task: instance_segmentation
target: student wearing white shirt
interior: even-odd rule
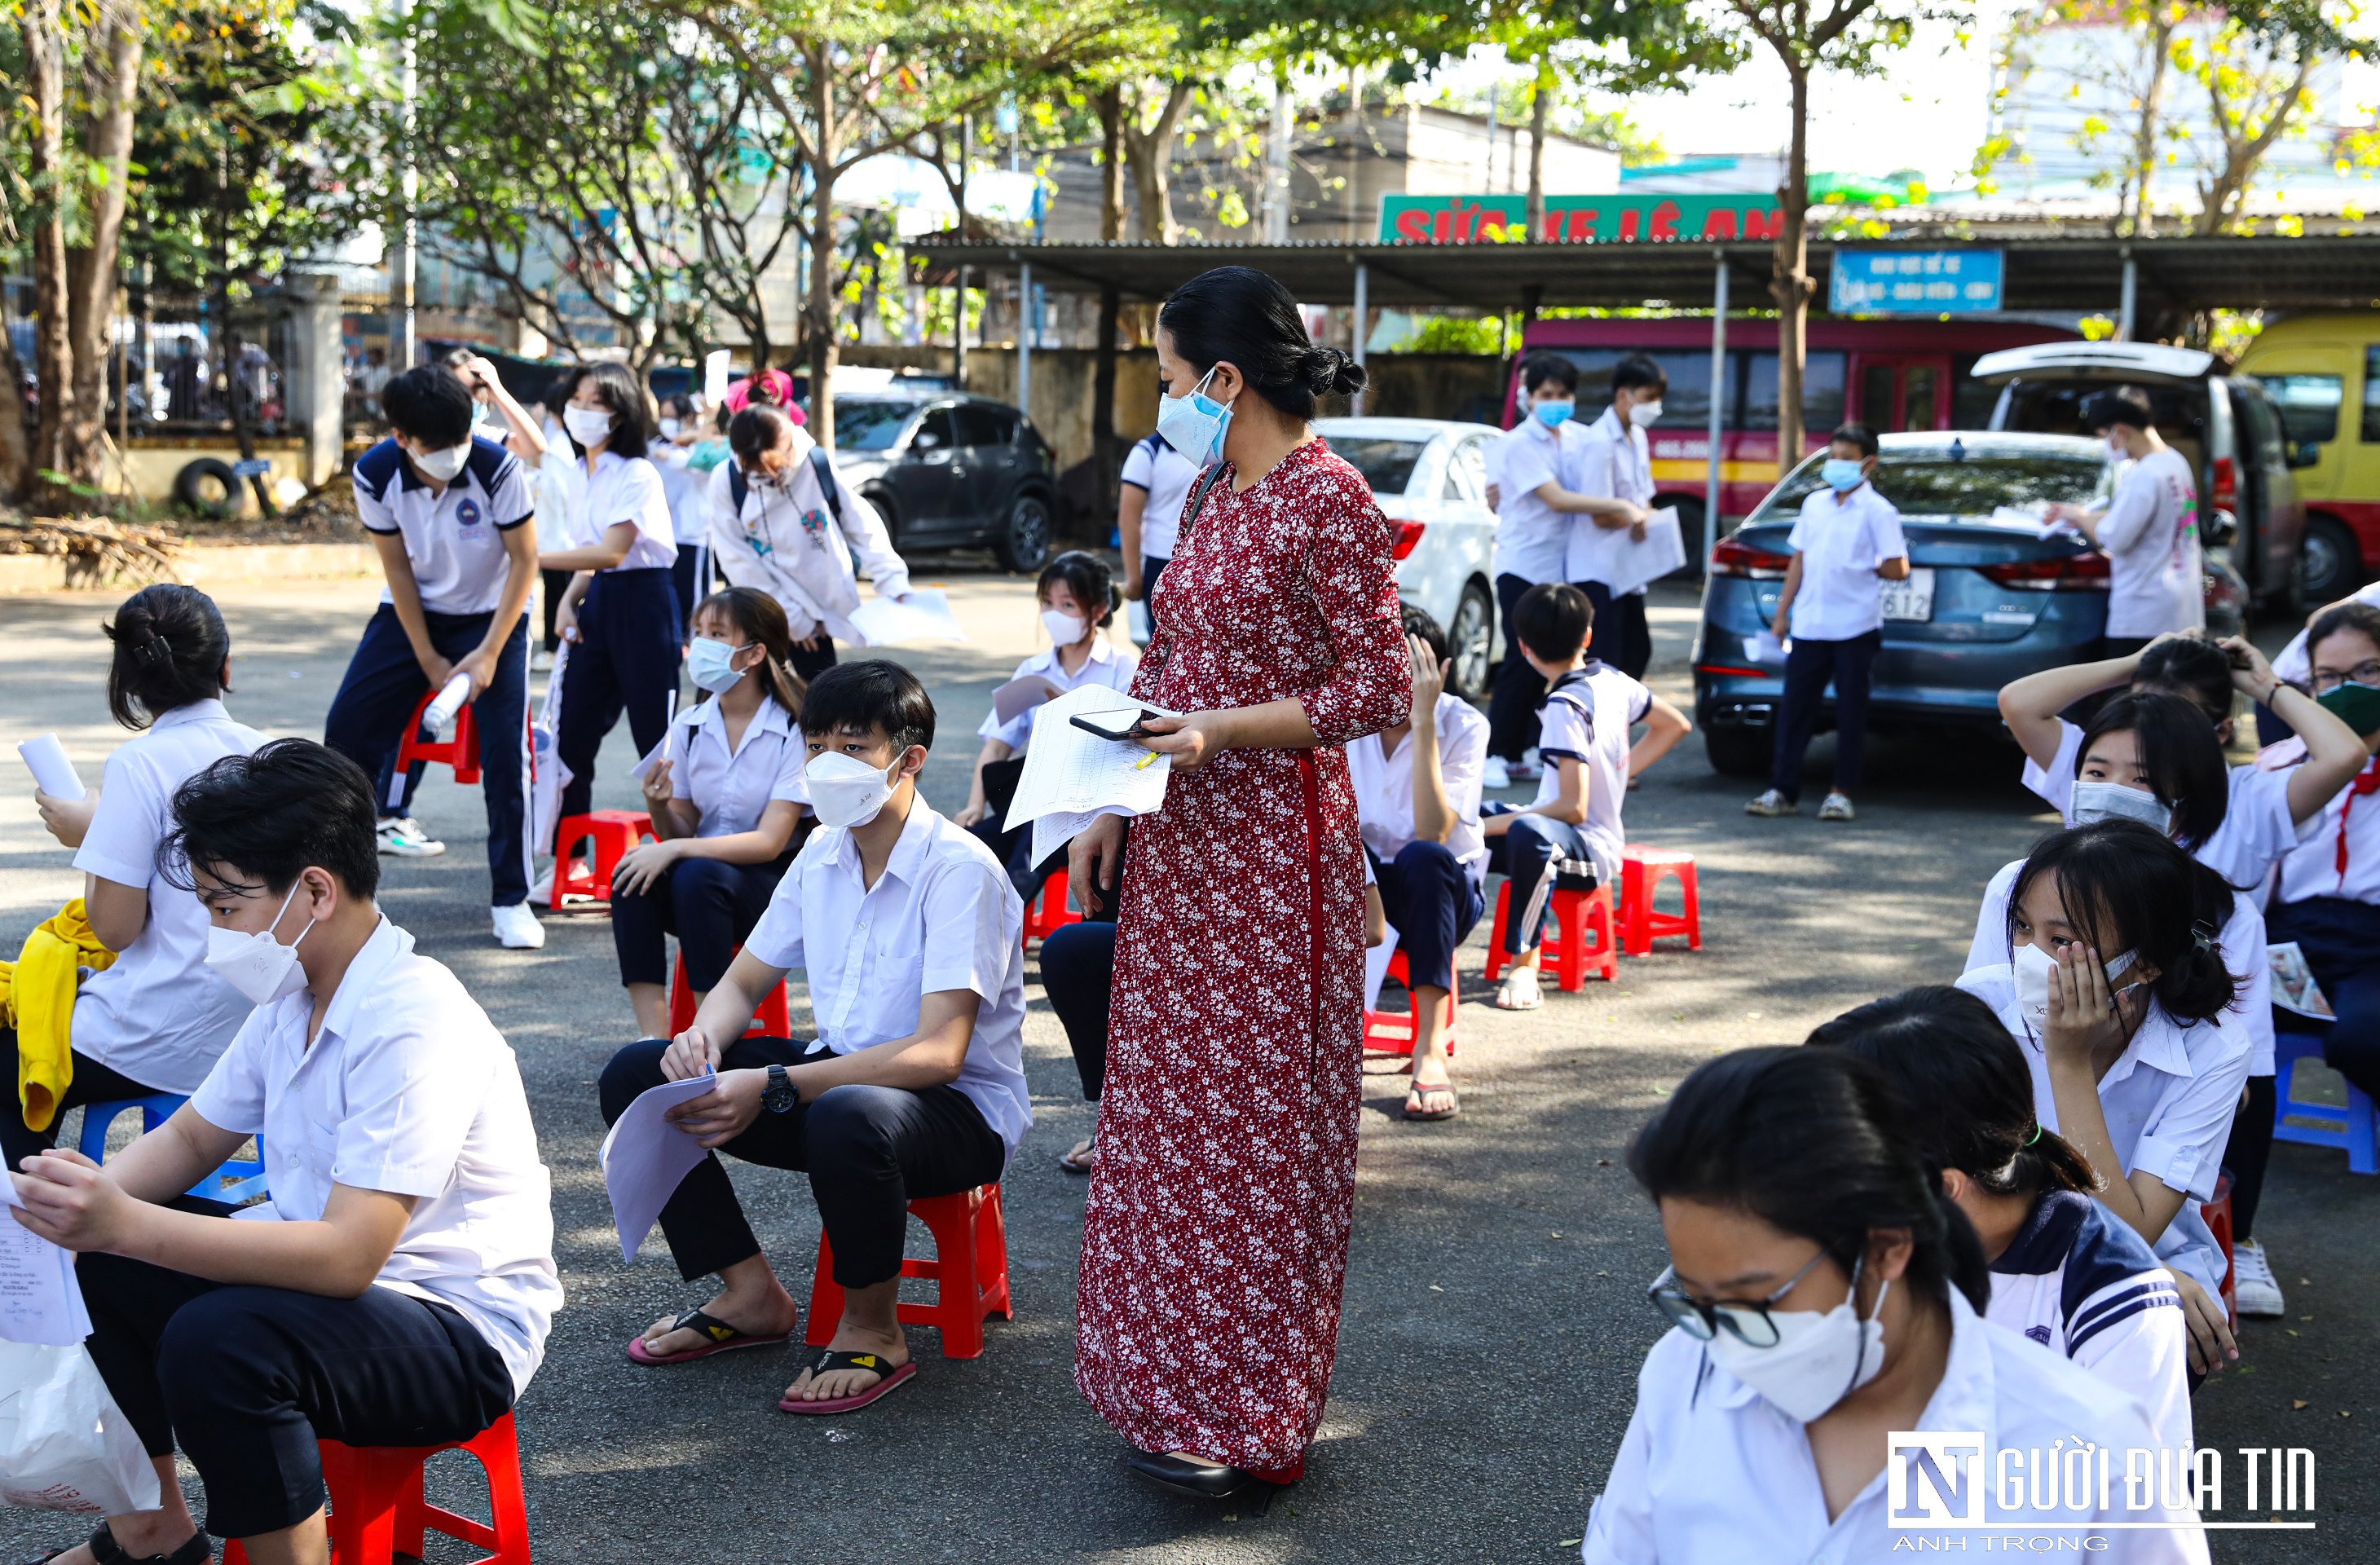
[[[565,677],[556,747],[567,777],[559,805],[562,817],[584,813],[590,807],[598,751],[625,711],[638,753],[649,753],[664,738],[684,654],[684,625],[678,611],[673,568],[678,549],[660,473],[647,455],[652,433],[644,391],[625,367],[605,363],[580,368],[564,413],[565,427],[587,475],[585,531],[596,541],[543,554],[542,564],[575,572],[558,619],[562,634],[574,643]]]
[[[2193,1445],[2185,1320],[2179,1289],[2144,1240],[2091,1197],[2099,1177],[2071,1145],[2036,1122],[2034,1085],[2022,1052],[1983,1000],[1953,987],[1917,988],[1854,1008],[1813,1030],[1808,1045],[1839,1048],[1874,1065],[1898,1095],[1903,1123],[1977,1233],[1991,1271],[1992,1295],[1984,1317],[2056,1351],[2142,1403],[2159,1446],[2182,1450]]]
[[[1652,649],[1642,585],[1615,600],[1609,586],[1627,550],[1643,540],[1654,492],[1647,431],[1660,416],[1667,378],[1658,363],[1644,355],[1628,355],[1613,366],[1611,404],[1588,430],[1570,487],[1581,493],[1625,502],[1638,513],[1633,519],[1616,512],[1583,514],[1572,517],[1567,546],[1565,578],[1586,593],[1595,613],[1595,637],[1589,655],[1640,680],[1650,661]]]
[[[2205,624],[2196,483],[2188,459],[2165,443],[2155,428],[2148,399],[2135,388],[2120,387],[2093,396],[2082,406],[2084,426],[2107,442],[2113,458],[2132,464],[2119,478],[2109,505],[2095,513],[2074,502],[2049,505],[2047,519],[2070,521],[2110,558],[2110,589],[2106,631],[2106,647],[2110,657],[2137,649],[2162,632],[2198,629]]]
[[[307,739],[285,739],[218,761],[177,790],[165,862],[210,912],[209,966],[256,1008],[188,1104],[102,1168],[68,1152],[44,1154],[17,1176],[20,1222],[79,1255],[79,1280],[93,1323],[90,1356],[158,1470],[163,1508],[108,1519],[90,1545],[57,1557],[79,1565],[130,1558],[200,1565],[210,1547],[185,1508],[174,1457],[177,1444],[205,1484],[209,1533],[242,1539],[256,1560],[326,1559],[320,1438],[358,1446],[413,1446],[468,1439],[507,1412],[538,1366],[561,1290],[552,1256],[551,1191],[513,1051],[460,983],[378,911],[371,784],[350,761]],[[269,1203],[242,1210],[181,1194],[255,1134],[272,1148]]]
[[[656,840],[631,847],[613,870],[611,920],[623,983],[645,1037],[664,1037],[668,1029],[666,935],[676,934],[689,989],[698,1001],[712,989],[766,907],[791,862],[808,799],[798,725],[804,685],[784,664],[791,646],[784,615],[773,601],[753,588],[729,588],[697,605],[688,658],[688,675],[710,698],[677,714],[661,752],[641,769],[640,783]]]
[[[1454,953],[1484,911],[1483,885],[1490,856],[1482,828],[1482,776],[1488,736],[1487,721],[1474,707],[1443,690],[1449,653],[1444,633],[1425,612],[1407,606],[1403,623],[1414,665],[1412,706],[1407,721],[1347,744],[1347,760],[1361,828],[1388,926],[1394,929],[1405,961],[1414,1026],[1411,1085],[1402,1113],[1409,1120],[1430,1122],[1451,1118],[1460,1110],[1444,1044],[1446,1000],[1452,987]]]
[[[763,589],[785,609],[795,645],[795,673],[811,679],[836,661],[835,640],[865,645],[849,616],[861,606],[857,572],[864,565],[878,596],[901,601],[910,593],[909,575],[879,513],[849,483],[832,459],[785,410],[757,400],[736,414],[728,427],[732,457],[713,471],[710,488],[710,541],[722,572],[731,583]]]
[[[2303,687],[2310,685],[2312,673],[2308,646],[2312,624],[2331,609],[2356,602],[2380,609],[2380,580],[2374,580],[2348,597],[2318,608],[2307,616],[2307,628],[2300,631],[2272,661],[2273,673],[2284,683]],[[2289,737],[2288,726],[2261,707],[2257,714],[2259,744],[2271,745]]]
[[[856,1412],[915,1375],[895,1313],[908,1201],[996,1182],[1033,1117],[1021,1060],[1023,994],[1022,904],[989,851],[919,798],[915,782],[932,741],[933,704],[916,677],[891,661],[865,659],[823,672],[808,689],[802,721],[813,807],[820,821],[758,926],[687,1030],[670,1042],[650,1038],[619,1050],[601,1075],[601,1106],[608,1122],[652,1086],[719,1071],[716,1089],[669,1111],[703,1146],[762,1166],[808,1171],[845,1305],[829,1348],[814,1354],[778,1404],[785,1413],[820,1414]],[[717,1272],[725,1287],[703,1307],[660,1319],[627,1346],[637,1363],[672,1365],[790,1337],[798,1313],[748,1226],[726,1173],[714,1156],[695,1165],[659,1217],[686,1280]],[[818,1043],[742,1037],[759,1001],[795,967],[806,972]]]
[[[656,428],[657,438],[647,453],[660,473],[678,552],[673,565],[673,582],[682,621],[690,626],[696,603],[711,592],[714,575],[707,540],[709,521],[709,473],[693,468],[692,458],[701,432],[688,398],[674,397],[663,403]]]
[[[1745,807],[1748,815],[1775,817],[1797,814],[1804,757],[1828,685],[1832,682],[1836,699],[1836,749],[1833,784],[1817,815],[1820,820],[1849,821],[1856,817],[1851,795],[1860,782],[1873,664],[1881,646],[1883,582],[1908,579],[1912,565],[1898,511],[1873,485],[1880,448],[1876,436],[1863,425],[1846,424],[1834,431],[1821,471],[1822,486],[1806,498],[1787,542],[1792,555],[1775,613],[1771,632],[1780,640],[1791,639],[1777,723],[1775,762],[1770,787]]]
[[[42,1127],[29,1128],[20,1092],[9,1092],[0,1111],[0,1153],[9,1170],[55,1143],[59,1117],[68,1106],[194,1091],[247,1015],[248,1004],[204,967],[206,914],[193,894],[158,877],[155,851],[169,828],[173,792],[190,777],[226,755],[245,755],[264,742],[263,735],[230,718],[221,698],[229,688],[229,636],[213,601],[193,588],[162,583],[132,595],[105,627],[113,647],[108,685],[111,714],[138,735],[116,749],[105,764],[101,786],[72,801],[35,791],[43,823],[83,871],[85,914],[93,934],[117,959],[81,979],[68,1024],[71,1074]],[[22,1083],[15,1030],[0,1025],[7,1080]]]
[[[2064,1507],[2061,1497],[1998,1483],[2000,1452],[2051,1453],[2083,1441],[2116,1453],[2157,1443],[2137,1401],[2077,1365],[1982,1318],[1991,1290],[1976,1236],[1912,1140],[1898,1101],[1872,1066],[1838,1049],[1744,1049],[1703,1064],[1680,1085],[1631,1146],[1629,1168],[1658,1207],[1671,1261],[1650,1295],[1672,1328],[1646,1355],[1628,1430],[1585,1528],[1585,1565],[1700,1565],[1750,1560],[1872,1565],[1927,1541],[1924,1526],[1895,1516],[1888,1490],[1891,1434],[1906,1430],[1981,1433],[1985,1449],[1966,1468],[1962,1491],[1983,1490],[1982,1518],[2129,1565],[2203,1565],[2209,1557],[2193,1511],[2125,1509],[2120,1483],[2106,1503]],[[1961,1474],[1946,1471],[1944,1489],[1919,1483],[1912,1497],[1936,1505]]]
[[[1141,601],[1154,587],[1172,556],[1178,531],[1180,515],[1200,469],[1154,431],[1135,444],[1124,460],[1120,479],[1118,528],[1124,570],[1123,591],[1127,601]]]

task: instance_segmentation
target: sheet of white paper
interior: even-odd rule
[[[1744,637],[1742,642],[1746,660],[1757,663],[1783,663],[1790,649],[1790,641],[1779,639],[1771,630],[1763,630],[1755,635]]]
[[[905,602],[896,602],[885,597],[872,597],[848,616],[868,647],[879,647],[916,641],[967,641],[967,637],[952,613],[946,592],[933,588],[916,588]]]
[[[1995,525],[2037,529],[2044,519],[2038,511],[2005,504],[1996,506],[1988,519]]]
[[[30,770],[40,790],[55,797],[69,800],[85,798],[87,791],[55,734],[44,734],[18,744],[19,755]]]
[[[1009,682],[993,692],[994,711],[999,721],[1004,724],[1013,721],[1023,712],[1063,694],[1056,683],[1042,675],[1026,675]]]
[[[1617,551],[1609,591],[1615,599],[1683,568],[1687,559],[1680,520],[1674,508],[1665,507],[1652,513],[1646,523],[1646,537]]]
[[[1366,1009],[1378,1010],[1380,991],[1392,957],[1397,948],[1398,932],[1392,925],[1388,930],[1387,937],[1380,945],[1367,948],[1366,955]]]
[[[1052,699],[1035,720],[1036,741],[1029,749],[1003,823],[1008,830],[1052,814],[1149,813],[1162,806],[1171,760],[1133,743],[1105,739],[1072,724],[1074,716],[1135,714],[1143,710],[1177,715],[1134,700],[1128,694],[1102,685],[1085,685]]]
[[[14,1341],[63,1346],[80,1344],[92,1328],[76,1275],[73,1255],[25,1228],[12,1217],[0,1213],[0,1337]],[[0,1178],[0,1203],[11,1207],[22,1205],[12,1179]]]
[[[663,1118],[665,1110],[709,1093],[717,1082],[709,1074],[651,1087],[632,1102],[609,1132],[598,1155],[614,1212],[625,1261],[632,1262],[671,1195],[705,1153],[693,1136]]]

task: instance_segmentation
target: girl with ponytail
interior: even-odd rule
[[[1982,1000],[1952,987],[1929,985],[1868,1002],[1818,1026],[1806,1041],[1866,1061],[1881,1074],[1899,1099],[1900,1122],[1941,1180],[1944,1192],[1973,1224],[1990,1267],[1991,1295],[1984,1317],[2056,1351],[2143,1403],[2161,1445],[2186,1449],[2192,1442],[2186,1325],[2179,1291],[2146,1243],[2093,1198],[2102,1182],[2079,1151],[2036,1120],[2032,1080],[2021,1049]]]

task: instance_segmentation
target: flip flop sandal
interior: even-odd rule
[[[1461,1111],[1455,1086],[1450,1082],[1441,1084],[1414,1084],[1410,1086],[1402,1113],[1405,1120],[1423,1122],[1441,1121],[1454,1117]],[[1449,1106],[1441,1110],[1428,1110],[1417,1107],[1428,1094],[1444,1093],[1450,1100]]]
[[[677,1365],[739,1349],[784,1344],[792,1335],[790,1331],[770,1335],[749,1335],[699,1309],[691,1309],[674,1319],[669,1330],[696,1329],[711,1340],[698,1347],[668,1354],[655,1354],[646,1346],[644,1337],[633,1338],[626,1347],[627,1357],[639,1364],[658,1366]]]
[[[809,1366],[814,1380],[829,1373],[854,1368],[872,1371],[881,1377],[877,1383],[855,1393],[840,1398],[807,1401],[792,1397],[782,1398],[777,1404],[780,1412],[795,1414],[826,1414],[854,1412],[871,1404],[915,1377],[917,1368],[914,1361],[892,1366],[879,1354],[823,1350]]]
[[[169,1554],[132,1556],[115,1539],[107,1524],[103,1522],[89,1539],[89,1547],[98,1565],[205,1565],[212,1558],[212,1546],[203,1529]],[[44,1565],[69,1551],[60,1548],[42,1555],[35,1565]]]
[[[1058,1165],[1068,1173],[1079,1176],[1088,1176],[1093,1171],[1096,1154],[1095,1147],[1087,1149],[1081,1160],[1076,1160],[1071,1148],[1057,1158]]]
[[[1534,975],[1524,982],[1517,975],[1500,983],[1495,1003],[1498,1008],[1509,1011],[1523,1011],[1538,1009],[1542,1002],[1541,989]],[[1520,998],[1524,992],[1526,997],[1524,1002]]]

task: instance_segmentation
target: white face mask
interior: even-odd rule
[[[2016,996],[2021,1012],[2029,1027],[2037,1035],[2046,1027],[2049,994],[2058,974],[2058,963],[2055,957],[2034,943],[2016,945],[2011,954]],[[2110,983],[2132,964],[2136,954],[2126,951],[2109,961],[2105,970]]]
[[[1755,1348],[1723,1328],[1705,1344],[1710,1358],[1786,1414],[1804,1424],[1820,1417],[1853,1390],[1872,1380],[1881,1369],[1885,1351],[1879,1313],[1890,1281],[1879,1287],[1874,1316],[1863,1322],[1854,1312],[1859,1265],[1854,1264],[1852,1294],[1831,1311],[1770,1311],[1768,1318],[1779,1335],[1775,1345]]]
[[[455,447],[422,453],[407,447],[407,454],[414,464],[424,475],[440,483],[450,482],[462,471],[472,450],[472,442],[468,439]]]
[[[1048,609],[1041,612],[1040,618],[1054,645],[1061,647],[1069,646],[1081,639],[1088,627],[1088,622],[1082,618],[1055,609]]]
[[[2111,431],[2107,437],[2107,443],[2111,457],[2118,461],[2129,460],[2131,455],[2127,443],[2121,435]]]
[[[268,1004],[296,992],[305,985],[305,975],[298,964],[298,946],[317,922],[311,916],[295,942],[283,946],[273,935],[299,886],[294,882],[272,923],[263,930],[252,933],[215,927],[209,928],[204,964],[254,1005]]]
[[[854,828],[867,824],[878,815],[895,789],[897,766],[880,771],[849,754],[831,752],[808,759],[806,769],[812,810],[822,826]]]
[[[613,431],[614,418],[608,409],[565,407],[563,416],[564,425],[571,438],[581,447],[589,447],[608,440]]]
[[[2130,819],[2148,825],[2163,835],[2171,835],[2172,809],[2147,791],[2105,781],[2082,780],[2074,784],[2069,812],[2070,824],[2079,826],[2108,819]]]
[[[659,420],[659,431],[663,439],[674,441],[683,427],[680,419],[674,418],[663,418]]]
[[[1629,412],[1629,421],[1632,427],[1648,427],[1658,421],[1663,412],[1663,402],[1658,398],[1651,401],[1638,403]]]

